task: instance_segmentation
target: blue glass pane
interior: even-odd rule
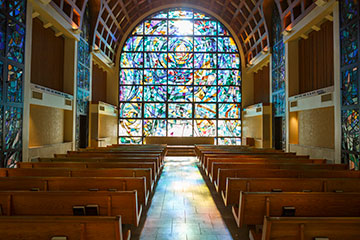
[[[194,87],[194,101],[197,102],[216,102],[217,98],[217,88],[214,86],[198,86]]]
[[[169,101],[178,102],[192,102],[193,100],[193,87],[187,86],[169,86],[168,89],[168,99]]]
[[[13,21],[9,21],[8,23],[8,27],[9,31],[7,38],[8,42],[8,58],[19,63],[23,63],[24,61],[24,49],[25,29],[21,26]]]
[[[119,139],[119,143],[122,144],[142,144],[142,137],[120,137]]]
[[[238,52],[236,44],[233,38],[231,37],[219,37],[218,40],[218,51],[221,52]]]
[[[197,53],[196,55],[195,53],[195,58],[194,67],[197,68],[216,68],[217,66],[216,54],[204,53]]]
[[[219,120],[218,123],[218,136],[233,137],[237,137],[241,136],[241,121],[239,120]]]
[[[4,66],[1,60],[0,62],[0,101],[2,101],[3,97],[3,78]]]
[[[171,37],[169,40],[169,51],[184,52],[189,52],[193,51],[193,38],[191,37]]]
[[[238,104],[219,104],[218,109],[219,107],[219,118],[237,119],[240,119],[240,105]]]
[[[204,119],[208,118],[211,119],[216,118],[216,104],[212,103],[207,104],[201,103],[203,104],[195,104],[195,118],[200,118]]]
[[[167,87],[165,86],[145,86],[144,89],[144,101],[157,102],[163,102],[167,100]]]
[[[121,103],[119,107],[119,114],[120,118],[141,118],[141,114],[142,104],[140,103]]]
[[[344,27],[344,25],[349,23],[353,20],[358,17],[359,13],[359,5],[358,1],[354,0],[343,0],[338,2],[340,2],[340,9],[341,23]]]
[[[144,136],[166,136],[166,128],[167,120],[159,120],[151,119],[148,119],[144,120]]]
[[[168,80],[169,78],[168,84],[171,85],[191,85],[193,82],[193,70],[181,69],[177,70],[168,70]]]
[[[11,107],[6,107],[5,110],[5,127],[4,131],[5,135],[5,144],[4,148],[5,150],[16,149],[21,148],[22,144],[22,110],[21,108]]]
[[[143,89],[142,86],[120,86],[119,97],[119,101],[141,101],[142,99],[142,93]]]
[[[9,65],[8,66],[8,76],[6,84],[7,86],[7,101],[10,102],[22,102],[23,100],[22,80],[23,76],[23,70],[20,68],[15,66]]]
[[[144,84],[150,85],[163,85],[167,84],[167,71],[163,69],[145,69],[144,72]]]
[[[241,138],[223,138],[219,137],[218,140],[218,145],[241,145]]]
[[[232,87],[219,87],[218,101],[221,102],[227,102],[232,103],[230,102],[239,103],[241,102],[241,92],[239,87],[235,87],[231,86]]]
[[[228,30],[224,27],[224,25],[219,22],[218,23],[218,35],[222,36],[226,36],[230,35]]]
[[[142,84],[143,74],[143,70],[137,69],[122,69],[120,72],[120,84],[137,85]]]
[[[174,53],[168,53],[169,64],[169,68],[192,68],[193,66],[193,53],[185,53],[178,52]]]
[[[340,35],[341,43],[341,49],[342,65],[346,65],[354,63],[358,61],[358,52],[359,48],[358,43],[358,36],[359,34],[358,23],[355,23],[341,31]]]
[[[8,11],[9,15],[19,22],[22,23],[26,22],[25,21],[25,11],[26,1],[24,0],[11,0],[9,1],[8,2]]]
[[[189,19],[193,18],[193,11],[189,10],[172,10],[168,13],[169,15],[169,19]]]
[[[167,53],[145,53],[145,68],[167,68]]]
[[[146,20],[144,24],[145,30],[145,34],[148,35],[166,35],[167,33],[167,21],[165,20]]]
[[[217,73],[216,75],[216,70],[212,70],[198,69],[199,70],[195,70],[194,75],[195,81],[195,85],[216,85],[216,79]]]
[[[158,19],[167,18],[168,14],[167,16],[167,11],[160,11],[162,12],[155,13],[155,14],[151,16],[151,18],[156,19]]]
[[[5,17],[1,14],[0,15],[0,55],[3,56],[5,55],[4,50],[5,52],[6,37],[5,39],[6,32],[7,22]]]
[[[343,150],[360,152],[360,132],[359,111],[357,110],[343,110],[342,113],[342,148]]]
[[[238,54],[218,54],[218,67],[224,69],[228,68],[232,68],[239,69],[240,65],[240,59]]]
[[[169,103],[168,106],[168,110],[169,118],[192,118],[192,104],[186,103]]]
[[[344,106],[358,104],[358,72],[357,68],[352,68],[354,69],[349,69],[343,72],[342,75],[342,103]]]
[[[164,103],[145,103],[144,112],[144,118],[166,118],[166,104]]]
[[[195,51],[200,52],[213,52],[217,50],[217,38],[215,37],[196,37],[194,38],[195,44]]]
[[[219,70],[218,73],[218,84],[221,85],[240,85],[241,81],[241,72],[238,70]]]
[[[123,51],[143,51],[143,37],[139,36],[135,36],[133,37],[129,37],[124,46]]]
[[[217,23],[216,21],[200,20],[199,21],[195,21],[194,26],[194,35],[216,35],[217,31]]]
[[[145,51],[167,51],[167,37],[158,36],[156,37],[145,37]]]

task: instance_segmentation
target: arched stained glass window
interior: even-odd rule
[[[139,24],[128,38],[123,47],[120,61],[119,102],[119,143],[143,143],[145,136],[215,136],[218,144],[241,144],[241,70],[240,57],[236,45],[228,30],[217,20],[203,13],[190,9],[169,9],[152,15]]]

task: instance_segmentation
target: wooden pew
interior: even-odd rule
[[[152,168],[152,179],[154,183],[157,179],[156,166],[154,162],[100,162],[102,163],[94,162],[84,162],[70,161],[72,162],[66,161],[65,162],[59,161],[53,162],[51,157],[48,162],[46,158],[44,162],[42,157],[39,162],[21,162],[17,163],[17,168]]]
[[[226,186],[226,179],[230,177],[237,178],[360,178],[360,171],[336,170],[328,171],[330,170],[306,170],[284,169],[261,169],[261,171],[258,169],[218,169],[218,179],[214,183],[216,190],[220,193],[225,190]]]
[[[227,178],[226,187],[225,191],[221,192],[222,197],[226,206],[231,206],[239,203],[239,197],[241,191],[246,192],[270,192],[274,191],[293,192],[301,192],[305,191],[318,192],[333,192],[337,191],[350,192],[360,192],[360,179],[348,178],[278,178]]]
[[[0,191],[24,190],[23,191],[29,190],[50,191],[108,191],[109,189],[115,191],[130,191],[135,190],[137,191],[139,207],[146,206],[149,196],[149,192],[146,188],[146,177],[9,177],[7,178],[0,178]]]
[[[286,217],[265,217],[262,237],[261,240],[282,239],[295,240],[299,239],[308,240],[312,240],[316,237],[326,237],[331,240],[350,240],[359,239],[360,233],[360,217]]]
[[[348,193],[308,192],[298,192],[294,193],[290,192],[278,192],[274,193],[260,192],[241,192],[240,194],[239,207],[235,206],[232,207],[232,211],[238,226],[240,227],[244,225],[263,225],[264,216],[273,217],[280,217],[283,213],[283,207],[287,206],[296,207],[295,217],[360,217],[360,193]]]
[[[106,168],[99,169],[95,169],[90,168],[86,169],[82,169],[48,168],[22,168],[16,169],[4,168],[0,168],[0,177],[24,177],[29,176],[36,177],[146,177],[146,188],[152,191],[154,186],[152,179],[152,174],[151,169],[140,168],[138,169],[133,168],[129,169],[113,168],[106,169]]]
[[[49,240],[55,236],[65,236],[70,240],[72,239],[87,240],[111,239],[118,240],[130,240],[131,235],[129,230],[123,232],[122,227],[121,216],[110,217],[98,216],[85,217],[73,216],[0,216],[0,239],[19,240],[40,240],[44,239]]]
[[[251,168],[264,169],[262,168],[271,169],[311,169],[318,170],[322,169],[335,170],[347,170],[349,165],[343,164],[321,164],[303,163],[283,162],[285,163],[278,162],[276,163],[272,162],[268,162],[264,163],[255,161],[253,162],[212,162],[212,170],[209,177],[212,182],[217,179],[218,168],[225,169],[234,169]]]
[[[85,206],[90,204],[99,206],[99,216],[114,216],[121,215],[123,224],[131,224],[135,226],[138,226],[142,211],[141,207],[139,212],[139,210],[136,191],[103,192],[66,191],[58,192],[48,192],[14,191],[8,192],[2,191],[0,194],[0,203],[2,207],[4,215],[9,216],[73,216],[73,206]]]

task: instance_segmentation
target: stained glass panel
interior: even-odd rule
[[[342,113],[342,148],[343,150],[360,152],[360,130],[359,115],[359,111],[357,110],[343,110]]]
[[[194,130],[195,136],[216,136],[216,120],[210,120],[207,119],[203,120],[195,120],[194,123]]]
[[[197,68],[216,68],[217,66],[217,61],[216,54],[206,53],[197,53],[196,55],[195,53],[195,58],[194,67]]]
[[[121,103],[119,108],[120,114],[122,117],[127,118],[141,118],[141,112],[142,104],[140,103]]]
[[[5,50],[6,39],[5,34],[6,36],[7,21],[5,17],[1,13],[0,16],[0,52],[1,56],[4,56],[5,54],[4,52]]]
[[[343,72],[342,75],[342,103],[344,106],[358,104],[358,73],[357,68],[352,68],[354,69],[349,69]]]
[[[124,47],[124,51],[143,51],[143,37],[139,36],[133,36],[135,37],[130,37],[126,42]]]
[[[341,20],[341,24],[347,24],[351,22],[353,20],[358,17],[359,13],[359,2],[355,0],[344,0],[340,1],[340,10]]]
[[[121,119],[119,122],[119,136],[142,136],[142,120],[136,119]]]
[[[193,129],[192,120],[168,120],[168,136],[193,136]]]
[[[358,23],[355,23],[343,29],[340,34],[341,44],[341,53],[342,51],[341,57],[342,61],[342,65],[346,65],[354,63],[358,61],[358,50],[359,52],[358,39],[359,31],[358,27]]]
[[[16,168],[17,166],[16,164],[22,160],[22,151],[21,149],[17,151],[12,151],[4,153],[4,158],[5,166],[3,167],[8,168]]]
[[[208,104],[195,104],[195,118],[206,119],[215,119],[216,117],[216,104],[210,103]]]
[[[192,68],[193,66],[193,53],[187,53],[178,52],[174,53],[168,53],[169,64],[169,68]]]
[[[218,138],[218,145],[241,145],[241,138],[220,138],[222,137]]]
[[[145,37],[145,44],[144,42],[145,47],[145,51],[167,51],[167,37],[158,36],[154,37],[150,37],[149,35],[149,37]]]
[[[6,107],[5,110],[5,118],[4,116],[5,124],[4,132],[5,134],[5,150],[16,149],[20,148],[22,145],[22,108],[12,107]]]
[[[204,20],[194,21],[194,35],[217,35],[217,22],[215,21]]]
[[[144,101],[155,102],[163,102],[167,100],[167,87],[165,86],[145,86],[144,89]]]
[[[9,15],[19,22],[22,23],[26,22],[25,21],[25,9],[26,1],[22,0],[10,0],[12,1],[8,1],[8,11]]]
[[[149,85],[163,85],[167,84],[167,74],[166,70],[162,69],[145,69],[144,72],[144,84]]]
[[[239,144],[241,135],[241,120],[241,81],[240,60],[237,47],[229,32],[223,25],[206,14],[188,9],[176,8],[155,13],[146,19],[133,30],[122,50],[120,61],[119,102],[119,143],[142,143],[145,136],[212,136],[217,137],[219,129],[223,138],[218,142],[229,144]],[[220,129],[218,124],[220,120],[223,124]],[[141,124],[138,120],[142,120]]]
[[[184,70],[180,69],[178,70],[169,70],[168,73],[168,80],[169,78],[168,84],[171,85],[192,85],[193,81],[193,70]]]
[[[168,99],[169,101],[178,102],[192,102],[193,94],[193,87],[187,86],[169,86],[168,89]]]
[[[24,61],[24,51],[25,33],[25,29],[20,25],[10,20],[8,22],[8,29],[9,31],[7,36],[8,46],[8,58],[19,63],[23,63]]]
[[[168,106],[168,118],[191,118],[192,116],[192,104],[184,103],[169,103]]]
[[[147,119],[145,120],[144,121],[144,136],[166,136],[166,128],[167,120],[163,120]]]
[[[0,101],[2,101],[3,97],[3,78],[4,66],[2,62],[0,60]],[[3,135],[0,135],[0,139],[1,137]]]
[[[195,70],[194,75],[195,81],[195,85],[216,85],[216,78],[217,74],[215,73],[218,71],[214,70],[210,70],[198,69],[199,70]],[[219,76],[220,79],[220,74]],[[218,72],[220,73],[220,71]]]
[[[7,90],[6,88],[7,94],[7,101],[10,102],[18,102],[18,103],[23,101],[23,99],[22,92],[23,94],[22,86],[23,70],[20,68],[12,65],[8,65],[8,76],[6,84],[7,86]]]
[[[0,106],[0,151],[2,150],[3,146],[3,117],[4,111],[3,113],[3,108],[4,107]]]
[[[199,52],[203,52],[216,51],[217,49],[217,38],[215,37],[195,37],[194,39],[195,51]]]
[[[212,86],[198,86],[194,87],[194,101],[197,102],[216,102],[217,98],[217,88]]]
[[[166,118],[166,104],[164,103],[145,103],[144,114],[144,118]]]
[[[137,85],[138,85],[142,84],[143,72],[143,70],[137,69],[122,69],[120,72],[120,84]],[[146,69],[145,72],[147,71]],[[145,75],[146,77],[146,72]]]

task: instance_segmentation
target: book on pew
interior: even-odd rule
[[[282,215],[280,216],[285,217],[293,217],[295,216],[296,208],[292,206],[283,206],[282,209]]]
[[[92,189],[88,189],[88,191],[99,191],[99,189],[97,188],[90,188]]]
[[[99,206],[97,205],[87,205],[86,204],[85,209],[86,216],[99,216]]]
[[[67,240],[68,239],[67,236],[55,236],[51,237],[51,240]]]
[[[85,216],[85,206],[73,206],[73,215],[76,216]]]

